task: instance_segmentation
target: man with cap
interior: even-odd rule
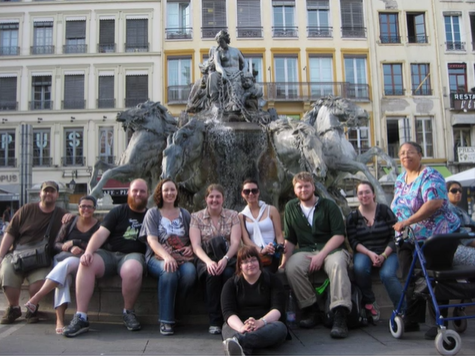
[[[60,229],[62,224],[62,217],[65,222],[73,216],[64,209],[56,206],[56,202],[59,196],[59,188],[57,183],[53,181],[44,181],[40,188],[40,203],[28,203],[21,207],[14,215],[4,234],[0,247],[0,282],[9,305],[0,322],[2,324],[11,324],[22,315],[19,303],[22,282],[26,279],[29,284],[29,293],[31,297],[37,293],[42,286],[50,268],[40,268],[27,272],[17,272],[14,270],[11,262],[12,258],[12,252],[20,245],[37,243],[43,239],[51,220],[54,216],[49,236],[54,240]],[[38,322],[38,307],[35,312],[27,311],[25,317],[28,323],[34,323]]]

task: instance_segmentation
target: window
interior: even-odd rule
[[[297,99],[299,96],[298,69],[297,66],[297,56],[293,57],[274,57],[274,65],[275,89],[274,98],[282,100],[289,99]]]
[[[469,147],[471,146],[470,131],[470,127],[454,127],[453,129],[454,141],[454,161],[458,162],[459,161],[458,156],[458,148],[461,147]]]
[[[52,109],[53,107],[51,99],[51,91],[52,77],[47,75],[41,75],[37,76],[32,76],[32,99],[30,107],[31,110],[37,110]]]
[[[316,99],[326,96],[335,94],[333,88],[333,66],[332,59],[331,55],[323,56],[314,56],[310,57],[308,67],[310,72],[311,98]]]
[[[365,153],[370,148],[369,131],[369,127],[363,126],[362,127],[352,128],[348,128],[347,134],[348,140],[351,143],[358,155]]]
[[[16,167],[15,150],[15,130],[0,130],[0,167]]]
[[[237,22],[238,20],[237,34],[238,38],[251,38],[262,37],[261,16],[260,0],[237,0]]]
[[[425,23],[425,13],[408,13],[406,17],[407,24],[408,42],[411,43],[428,43],[428,39],[426,34]]]
[[[423,157],[434,157],[433,139],[433,135],[432,118],[430,117],[416,117],[416,141],[422,146],[423,152]]]
[[[115,108],[114,84],[114,74],[108,75],[110,74],[104,75],[99,73],[98,84],[98,99],[97,108]]]
[[[404,95],[403,83],[402,76],[402,64],[383,64],[384,86],[384,95],[390,96],[397,95]]]
[[[49,129],[33,129],[33,166],[48,166],[46,167],[52,166],[51,147],[50,140],[51,142],[51,134]]]
[[[63,109],[85,109],[84,90],[84,74],[74,74],[72,75],[64,75],[64,90]]]
[[[405,117],[387,117],[387,132],[388,152],[389,156],[393,158],[399,158],[398,153],[400,145],[407,141],[411,141],[411,130],[409,118]]]
[[[219,30],[227,29],[226,12],[226,1],[220,0],[202,0],[202,38],[214,38]]]
[[[174,58],[168,57],[168,101],[169,103],[173,102],[186,103],[188,99],[191,88],[191,58],[183,57],[185,58]]]
[[[0,23],[0,56],[7,55],[19,55],[18,36],[19,25],[18,22],[12,22],[8,23]]]
[[[53,37],[53,21],[39,21],[34,23],[34,34],[33,45],[31,49],[31,54],[54,54]]]
[[[381,43],[385,44],[390,43],[401,43],[400,39],[398,25],[398,14],[394,13],[379,13],[380,31],[380,39]]]
[[[247,63],[249,72],[251,72],[254,76],[256,79],[256,83],[260,83],[264,82],[263,72],[264,74],[263,65],[263,61],[262,56],[250,55],[244,55],[244,57]]]
[[[148,35],[148,19],[126,19],[126,41],[125,48],[126,52],[149,52]]]
[[[466,63],[448,63],[448,69],[449,85],[450,93],[467,93],[467,82]]]
[[[0,111],[13,110],[18,110],[17,101],[17,76],[9,76],[7,77],[0,77]]]
[[[329,14],[330,11],[329,0],[307,0],[307,10],[308,28],[307,26],[308,33],[308,37],[332,37],[332,27],[330,27],[330,23]]]
[[[280,1],[272,0],[273,12],[273,20],[274,18],[273,35],[275,37],[298,37],[297,30],[298,28],[295,24],[295,1]]]
[[[411,69],[412,91],[412,95],[432,95],[431,83],[430,78],[430,64],[411,64]]]
[[[366,56],[344,56],[345,80],[348,84],[347,85],[346,93],[348,98],[355,99],[365,100],[369,99],[369,94],[367,76],[367,69]]]
[[[166,39],[192,39],[192,29],[190,19],[190,1],[184,0],[167,0],[167,18]]]
[[[126,90],[125,107],[133,107],[139,104],[148,100],[148,75],[144,74],[137,75],[127,74],[126,77]]]
[[[66,22],[66,43],[63,47],[63,53],[87,53],[87,46],[85,41],[86,37],[86,20],[76,20],[72,21],[68,20]]]
[[[99,148],[100,152],[97,161],[102,161],[109,164],[115,164],[115,158],[113,155],[113,144],[114,132],[113,127],[101,127],[99,131]]]
[[[84,147],[84,143],[83,128],[68,128],[64,130],[65,134],[65,156],[62,160],[62,166],[85,166]]]
[[[472,50],[475,51],[475,13],[470,13],[469,18],[470,16],[470,28],[471,32],[472,46]]]
[[[363,8],[363,0],[340,0],[341,17],[342,25],[342,37],[351,38],[366,38],[366,28],[364,27]]]
[[[100,19],[99,32],[99,38],[98,53],[113,53],[116,51],[115,36],[115,19],[103,18],[105,19]]]
[[[446,50],[450,51],[455,50],[465,50],[465,43],[461,41],[460,17],[460,16],[445,15],[444,18],[445,29],[446,39]]]

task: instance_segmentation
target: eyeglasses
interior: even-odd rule
[[[259,189],[255,188],[251,189],[243,189],[243,191],[242,191],[244,195],[249,195],[251,192],[253,195],[257,195],[255,194],[259,193]]]
[[[95,208],[94,206],[86,205],[79,205],[79,208],[84,209],[94,210]]]
[[[257,263],[258,261],[258,259],[256,258],[252,258],[245,260],[241,261],[241,264],[245,265],[254,264],[252,263]]]
[[[410,156],[415,155],[419,152],[415,151],[401,151],[400,153],[399,151],[399,156],[401,157],[406,156]]]
[[[461,193],[462,193],[462,190],[457,188],[452,188],[451,190],[450,188],[450,193],[454,194]]]

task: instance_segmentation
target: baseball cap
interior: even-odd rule
[[[56,190],[57,191],[59,191],[59,188],[57,183],[53,181],[44,181],[41,186],[41,190],[43,190],[47,188],[52,188]]]

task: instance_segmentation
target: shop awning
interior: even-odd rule
[[[128,190],[130,185],[130,182],[123,183],[117,180],[113,179],[109,179],[106,183],[103,188],[103,192],[104,194],[108,194],[112,196],[120,195],[123,196],[127,195]]]
[[[452,116],[452,125],[465,124],[465,125],[468,124],[475,125],[475,113],[471,114],[456,114]]]
[[[445,165],[431,165],[431,167],[439,172],[445,178],[446,178],[452,175],[452,174],[449,170]],[[389,168],[383,167],[384,172],[387,174],[390,174],[388,173],[392,170]],[[401,172],[404,170],[400,165],[399,168],[399,172]]]

